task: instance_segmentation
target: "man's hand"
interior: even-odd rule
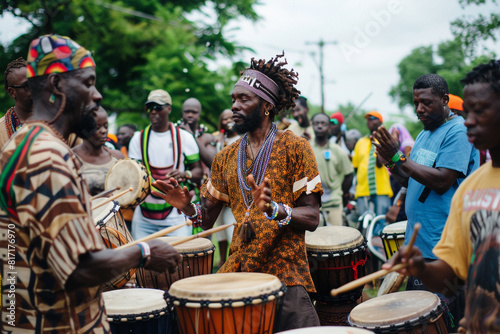
[[[399,150],[399,144],[397,140],[392,137],[384,126],[380,126],[377,130],[373,132],[370,138],[373,144],[376,147],[378,156],[388,162],[390,162],[392,158]]]
[[[155,181],[152,185],[163,193],[153,190],[152,189],[151,193],[156,196],[163,198],[166,202],[185,213],[187,216],[192,216],[196,213],[192,212],[186,212],[184,211],[186,207],[191,206],[191,195],[187,187],[180,187],[178,181],[173,177],[168,178],[170,179],[164,180],[159,180]]]
[[[382,265],[382,269],[391,269],[394,265],[407,262],[408,266],[398,272],[403,275],[408,276],[420,277],[426,268],[426,264],[421,252],[418,247],[414,246],[408,251],[408,246],[402,246],[390,259],[388,262]]]
[[[273,210],[271,204],[271,194],[272,196],[269,180],[266,176],[259,187],[257,185],[252,174],[247,176],[247,180],[251,188],[252,196],[254,200],[254,205],[258,207],[262,212],[266,212],[271,217]]]
[[[178,182],[182,182],[186,180],[186,175],[184,171],[180,171],[175,169],[176,170],[173,170],[168,174],[167,175],[168,178],[175,178]]]
[[[190,127],[189,124],[182,122],[178,125],[176,125],[180,128],[185,130],[190,133],[190,134],[194,136],[194,133]]]
[[[144,268],[158,272],[163,272],[168,271],[172,273],[176,270],[182,258],[176,250],[166,242],[162,241],[158,239],[154,239],[147,242],[151,251],[151,259],[148,265]]]

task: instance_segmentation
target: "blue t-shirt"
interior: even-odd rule
[[[448,191],[440,195],[431,189],[424,203],[418,201],[425,187],[410,177],[405,202],[408,221],[405,237],[405,245],[413,234],[415,223],[420,222],[422,226],[415,243],[421,251],[424,258],[434,259],[436,258],[432,251],[434,247],[440,239],[445,224],[448,216],[452,197],[462,180],[479,167],[479,153],[468,140],[463,118],[456,116],[443,124],[433,131],[425,130],[418,135],[410,155],[410,159],[421,165],[437,168],[441,167],[457,171],[461,174]]]

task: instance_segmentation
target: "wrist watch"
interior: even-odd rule
[[[186,170],[185,173],[185,178],[187,179],[191,179],[192,177],[192,172],[188,170]]]

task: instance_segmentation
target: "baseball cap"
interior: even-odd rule
[[[381,121],[379,122],[383,122],[383,118],[381,114],[379,112],[375,111],[371,111],[369,112],[363,117],[368,118],[371,116],[378,118]]]
[[[344,120],[344,117],[341,112],[335,112],[330,115],[330,119],[335,119],[340,123],[338,124],[343,124]]]
[[[463,99],[458,96],[451,94],[449,94],[449,100],[448,105],[450,109],[459,110],[459,111],[463,111]]]
[[[167,91],[161,89],[157,89],[150,92],[150,93],[145,104],[151,103],[155,103],[159,105],[165,105],[167,104],[172,105],[172,101],[171,97]]]

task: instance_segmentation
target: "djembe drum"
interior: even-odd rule
[[[350,227],[340,226],[318,227],[315,232],[306,232],[305,240],[311,275],[318,293],[311,294],[311,298],[316,301],[315,306],[322,325],[347,325],[347,318],[350,312],[362,295],[363,287],[358,288],[335,297],[330,294],[331,290],[366,275],[365,263],[367,259],[366,241],[358,230]]]
[[[174,333],[175,326],[172,307],[167,305],[164,296],[164,291],[151,289],[124,289],[104,292],[103,297],[107,315],[107,319],[110,324],[112,334],[127,334],[131,333],[138,334],[169,334]]]
[[[280,332],[280,333],[299,334],[312,334],[310,333],[319,334],[365,334],[374,333],[371,331],[363,329],[345,326],[322,326],[320,327],[309,327],[289,330]]]
[[[421,291],[403,291],[385,295],[368,300],[355,307],[351,312],[349,318],[349,325],[370,330],[376,333],[422,333],[437,334],[448,333],[443,316],[443,310],[442,303],[438,296],[430,292],[419,290]]]
[[[92,212],[94,223],[102,238],[107,248],[116,248],[133,241],[133,239],[120,212],[120,207],[117,201],[112,201],[92,210]],[[115,278],[103,285],[103,290],[106,291],[121,288],[128,282],[134,280],[136,268],[133,268],[122,274],[118,274]],[[95,207],[101,202],[106,200],[106,198],[99,198],[92,201],[91,206]]]
[[[398,250],[404,243],[406,229],[407,221],[401,221],[385,226],[380,235],[383,243],[385,252],[387,259],[390,259]]]
[[[174,247],[182,257],[182,261],[180,262],[176,272],[172,273],[166,272],[159,273],[142,268],[138,269],[137,274],[137,284],[142,287],[166,290],[177,280],[189,277],[208,274],[212,274],[213,264],[213,258],[215,246],[209,239],[203,238],[197,238],[175,246]],[[177,236],[172,237],[166,237],[158,239],[168,243],[184,238]]]
[[[274,333],[273,329],[281,311],[282,299],[286,287],[279,279],[272,275],[261,273],[254,273],[239,272],[205,275],[187,278],[174,282],[166,293],[168,302],[173,304],[176,312],[178,327],[182,334],[193,334],[197,333],[212,334],[218,333],[231,334],[255,334]]]
[[[118,187],[123,190],[132,186],[133,190],[117,198],[118,203],[122,209],[134,208],[143,202],[150,193],[150,180],[149,175],[145,167],[134,159],[125,158],[127,159],[121,159],[115,162],[108,171],[105,181],[105,189],[108,190]]]

